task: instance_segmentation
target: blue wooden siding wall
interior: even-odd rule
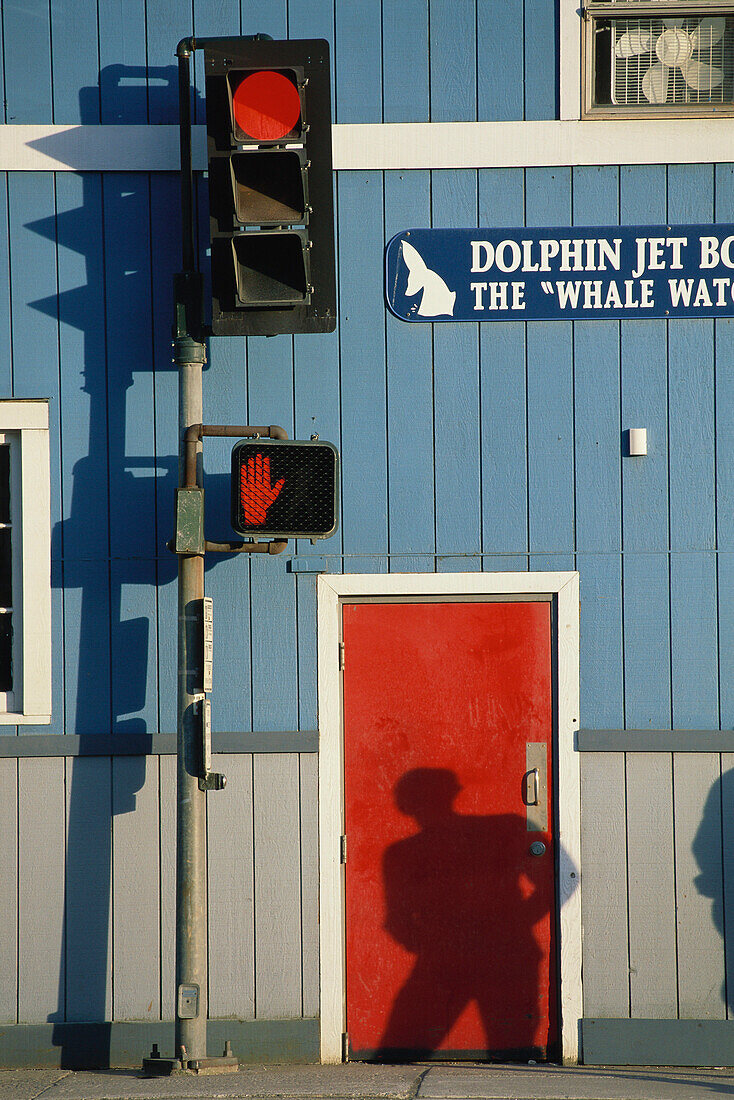
[[[734,474],[734,346],[731,322],[665,321],[408,326],[385,314],[382,283],[382,249],[393,233],[412,226],[648,224],[734,220],[734,172],[730,166],[670,166],[461,171],[341,172],[336,179],[340,322],[335,335],[261,340],[213,339],[205,383],[205,420],[282,424],[295,437],[318,434],[340,446],[343,465],[342,520],[337,536],[299,554],[327,555],[331,571],[580,569],[582,721],[586,727],[729,728],[734,724]],[[179,262],[178,181],[172,174],[8,173],[0,186],[0,395],[51,398],[54,637],[54,733],[98,735],[175,729],[175,564],[167,550],[176,477],[177,382],[170,360],[171,277]],[[169,123],[178,120],[173,48],[182,36],[267,32],[276,37],[326,37],[333,43],[335,120],[344,123],[555,118],[557,111],[556,6],[553,0],[364,0],[267,0],[257,5],[198,0],[184,7],[167,0],[3,0],[1,59],[6,123]],[[4,905],[0,1016],[9,1020],[171,1017],[173,778],[170,759],[101,759],[1,762],[0,787],[20,786],[19,800],[0,798],[3,828],[18,833],[19,860],[7,872],[18,893]],[[234,954],[212,953],[211,1008],[213,1015],[310,1016],[318,1012],[315,761],[296,753],[228,759],[229,792],[209,800],[212,923]],[[315,576],[287,572],[285,560],[210,557],[206,585],[215,602],[214,729],[236,731],[316,728]],[[228,444],[206,441],[208,534],[227,537]],[[637,425],[648,428],[649,457],[624,458],[622,432]],[[620,972],[643,925],[618,922]],[[613,1011],[636,1005],[627,985]],[[629,874],[625,863],[617,878],[624,893]]]

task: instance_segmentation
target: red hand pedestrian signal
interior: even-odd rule
[[[270,457],[260,453],[248,457],[246,463],[242,465],[240,473],[240,496],[246,526],[264,526],[268,509],[277,498],[285,483],[285,478],[280,478],[273,487],[271,483]]]
[[[333,534],[337,527],[338,453],[333,444],[318,440],[298,441],[271,438],[262,439],[258,438],[244,439],[235,444],[232,451],[231,504],[231,521],[233,529],[243,536],[257,539],[326,538]]]

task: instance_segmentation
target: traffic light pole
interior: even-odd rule
[[[203,424],[203,368],[206,361],[206,338],[212,330],[220,335],[235,334],[203,322],[203,280],[196,261],[191,131],[190,66],[192,53],[199,47],[214,52],[225,69],[232,64],[230,55],[240,56],[244,43],[260,39],[271,62],[280,65],[280,47],[295,48],[289,43],[276,44],[265,34],[245,39],[182,39],[177,48],[179,83],[182,237],[182,271],[174,277],[173,357],[179,371],[179,487],[176,495],[176,537],[169,545],[178,558],[177,799],[176,859],[176,991],[174,1057],[162,1057],[156,1045],[142,1064],[145,1075],[221,1072],[239,1068],[227,1041],[223,1056],[207,1057],[208,977],[207,911],[206,793],[224,787],[225,777],[210,770],[211,742],[209,716],[210,664],[204,660],[204,552],[280,554],[301,529],[297,521],[278,534],[278,524],[265,542],[250,522],[234,528],[247,537],[245,542],[211,543],[205,539],[202,476],[202,439],[204,435],[236,435],[272,439],[273,455],[289,441],[280,427],[219,426]],[[326,121],[320,140],[312,143],[329,170],[324,209],[331,212],[331,160],[328,55],[326,42],[304,42],[299,47],[315,51],[312,76],[302,80],[303,87],[310,81],[322,91],[313,97]],[[286,308],[274,311],[288,314],[273,326],[269,300],[268,324],[241,329],[248,333],[332,331],[336,320],[331,294],[325,293],[313,302],[297,303],[303,314],[296,322]],[[270,456],[259,465],[252,459],[248,501],[262,505],[262,469],[270,470]],[[314,253],[323,253],[333,229],[329,213]],[[274,237],[258,231],[247,236],[258,248]],[[295,84],[281,73],[275,80],[281,90],[285,80],[292,100]],[[302,232],[285,234],[303,251]],[[327,528],[314,531],[315,537],[325,537],[333,531],[331,516]],[[282,164],[270,149],[266,154],[268,165]],[[310,203],[300,214],[308,213],[309,232],[314,211]],[[311,461],[319,445],[306,443]],[[296,54],[299,72],[308,62]],[[275,481],[278,491],[291,478]],[[336,487],[335,459],[331,476]],[[321,280],[333,283],[333,273]],[[242,279],[255,283],[251,273]],[[309,283],[308,295],[317,293]]]
[[[178,553],[178,677],[176,881],[176,1002],[174,1058],[162,1058],[155,1046],[150,1058],[143,1060],[143,1071],[152,1074],[237,1070],[237,1060],[226,1046],[224,1057],[207,1058],[207,971],[206,839],[205,830],[206,790],[201,788],[202,725],[204,720],[202,623],[204,588],[204,548],[198,553]],[[182,204],[182,273],[175,277],[174,360],[179,370],[179,485],[186,485],[186,430],[202,423],[203,397],[202,371],[206,356],[203,316],[202,280],[195,263],[191,146],[190,63],[193,41],[185,40],[178,45]]]
[[[175,1053],[185,1067],[206,1057],[207,991],[206,852],[205,841],[206,791],[199,790],[203,657],[201,630],[204,589],[204,554],[180,554],[178,558],[178,707],[176,922],[176,991]],[[179,370],[179,430],[181,439],[189,425],[200,421],[202,413],[202,372],[204,345],[177,339],[176,353]]]
[[[178,665],[176,934],[176,1005],[174,1055],[185,1069],[207,1057],[207,985],[206,857],[205,834],[206,792],[199,789],[199,754],[203,680],[201,630],[204,589],[204,554],[178,555]],[[185,434],[189,426],[203,420],[203,367],[206,357],[203,329],[201,279],[195,264],[192,163],[191,159],[190,50],[188,43],[180,43],[178,50],[182,205],[182,248],[183,272],[176,284],[174,358],[179,370],[179,484],[185,484]]]

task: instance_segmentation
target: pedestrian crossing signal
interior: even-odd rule
[[[332,443],[318,441],[270,440],[257,439],[239,441],[232,450],[232,497],[231,520],[234,530],[244,536],[270,538],[308,537],[312,539],[327,538],[336,531],[338,520],[338,452]]]

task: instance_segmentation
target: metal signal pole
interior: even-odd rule
[[[179,486],[177,490],[175,539],[168,545],[178,556],[177,813],[176,850],[176,1004],[174,1057],[162,1057],[156,1045],[143,1063],[143,1072],[150,1075],[220,1072],[239,1068],[227,1041],[223,1056],[207,1057],[207,998],[208,976],[207,912],[206,793],[224,788],[225,776],[211,771],[211,740],[207,692],[211,691],[211,657],[205,661],[205,644],[211,648],[211,601],[204,598],[204,552],[281,554],[291,537],[327,538],[337,527],[338,454],[332,444],[292,442],[287,473],[276,482],[279,491],[288,482],[292,509],[297,501],[302,511],[282,509],[281,521],[260,536],[264,516],[254,525],[238,512],[232,526],[247,538],[242,542],[210,542],[205,539],[201,444],[204,436],[239,436],[274,442],[258,481],[256,459],[252,459],[259,504],[272,457],[291,443],[280,426],[212,425],[203,424],[203,367],[206,361],[206,336],[212,331],[203,322],[203,278],[196,265],[191,131],[190,60],[197,47],[215,52],[225,68],[232,64],[230,54],[241,56],[245,42],[248,65],[253,68],[252,42],[261,40],[270,64],[282,65],[281,46],[313,69],[314,101],[323,116],[322,141],[314,144],[328,170],[321,235],[322,299],[310,303],[298,295],[273,328],[272,317],[249,327],[262,310],[239,310],[231,328],[226,325],[217,334],[326,331],[334,329],[331,159],[328,54],[326,42],[275,43],[265,34],[236,39],[182,39],[177,48],[179,83],[182,230],[182,271],[174,277],[173,357],[179,371]],[[302,515],[303,487],[317,483],[307,516]],[[280,155],[269,151],[266,158],[280,180],[283,170]],[[303,272],[302,247],[299,243],[297,268]],[[324,504],[324,483],[333,488]],[[316,60],[300,55],[315,48]],[[296,231],[276,236],[301,239]],[[260,246],[265,234],[251,233]],[[281,73],[275,83],[289,82]],[[310,204],[300,208],[312,215]],[[318,293],[309,283],[308,294]],[[284,507],[289,494],[282,492]]]
[[[186,1069],[188,1062],[206,1058],[207,992],[206,854],[205,839],[206,791],[199,790],[199,756],[203,674],[203,649],[201,643],[202,604],[204,595],[204,554],[178,554],[178,716],[177,749],[176,999],[175,1055]],[[203,395],[202,372],[206,356],[202,319],[202,278],[196,270],[194,248],[193,181],[191,154],[190,49],[185,41],[178,48],[182,208],[182,244],[183,272],[176,282],[174,333],[174,358],[179,370],[179,485],[185,485],[185,431],[203,420]]]
[[[143,1060],[143,1071],[152,1074],[237,1070],[238,1062],[226,1045],[224,1057],[207,1058],[207,960],[206,835],[205,830],[206,788],[202,789],[202,750],[205,701],[203,691],[203,648],[204,546],[191,553],[178,552],[177,828],[176,873],[176,1009],[173,1059],[161,1057],[155,1046],[149,1058]],[[195,44],[193,39],[184,39],[177,48],[179,85],[182,217],[182,272],[175,277],[174,360],[179,370],[179,486],[186,486],[185,451],[186,430],[202,424],[203,402],[202,370],[207,358],[203,320],[203,281],[195,262],[193,185],[191,147],[190,60]]]

